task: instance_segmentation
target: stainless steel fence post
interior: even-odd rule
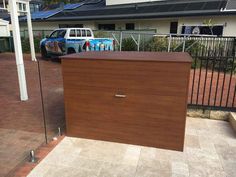
[[[123,36],[123,32],[121,30],[120,37],[120,51],[122,51],[122,44]]]
[[[58,127],[58,136],[62,136],[61,129],[62,128]]]
[[[30,157],[29,162],[34,163],[38,162],[37,161],[36,157],[35,156],[35,152],[36,151],[32,150],[30,152]]]
[[[186,40],[186,36],[184,36],[183,46],[182,51],[183,52],[185,52]]]
[[[141,37],[139,33],[138,38],[138,51],[140,51],[140,41]]]
[[[169,35],[169,39],[168,48],[168,52],[170,52],[171,46],[172,35],[170,33]]]

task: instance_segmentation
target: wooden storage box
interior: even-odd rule
[[[162,148],[183,151],[185,129],[188,88],[191,64],[191,57],[187,53],[145,52],[86,52],[62,57],[62,65],[64,84],[64,93],[66,116],[66,120],[67,136],[134,144]]]

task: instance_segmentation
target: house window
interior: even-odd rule
[[[19,2],[17,3],[18,5],[18,10],[21,12],[26,12],[26,4],[24,3]]]
[[[182,34],[191,34],[208,35],[213,35],[222,36],[223,34],[223,25],[216,25],[211,27],[207,26],[183,26],[182,29]]]
[[[83,28],[83,24],[59,24],[59,28]]]
[[[38,12],[41,10],[41,6],[43,6],[41,4],[37,4],[33,3],[34,4],[30,3],[30,11],[31,13]]]
[[[178,28],[178,22],[171,22],[170,25],[170,33],[173,34],[177,34]]]
[[[135,30],[135,24],[133,23],[126,23],[126,30]]]
[[[98,27],[99,30],[115,30],[115,24],[99,24]]]

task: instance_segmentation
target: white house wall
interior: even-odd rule
[[[126,20],[116,20],[110,21],[112,20],[106,21],[107,20],[99,21],[71,21],[49,22],[33,22],[33,30],[49,30],[51,31],[59,27],[59,24],[83,24],[85,28],[86,27],[90,28],[93,30],[97,30],[98,28],[98,24],[116,24],[116,30],[125,30],[125,27],[126,23],[134,23],[135,25],[135,30],[148,30],[155,31],[160,34],[168,34],[170,31],[170,22],[178,21],[178,32],[180,35],[181,31],[181,27],[184,25],[203,25],[204,20],[212,19],[214,24],[219,25],[223,25],[224,27],[223,35],[226,36],[236,36],[236,16],[220,16],[222,17],[214,16],[211,17],[209,16],[205,17],[188,17],[174,18],[158,19]],[[27,29],[26,24],[22,24],[22,29]]]
[[[0,20],[0,37],[6,37],[10,36],[10,32],[9,25],[8,21]]]
[[[85,28],[86,27],[90,28],[94,30],[97,28],[95,28],[95,24],[94,22],[78,21],[67,21],[51,22],[45,22],[41,21],[43,22],[33,22],[33,30],[46,30],[51,31],[56,29],[59,28],[59,24],[83,24]],[[21,26],[21,30],[27,30],[27,26],[26,26],[27,24],[26,23],[22,23]]]
[[[145,29],[150,29],[148,30],[155,29],[157,33],[164,34],[165,34],[169,33],[170,29],[170,24],[171,20],[169,19],[152,19],[148,20],[141,20],[136,22],[136,29],[140,30]]]

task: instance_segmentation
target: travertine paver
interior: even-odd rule
[[[187,121],[185,147],[184,152],[180,152],[140,146],[123,144],[108,142],[83,139],[66,137],[36,168],[27,177],[86,177],[160,177],[183,177],[187,176],[194,177],[236,177],[236,135],[233,131],[228,122],[193,118],[188,118]]]

